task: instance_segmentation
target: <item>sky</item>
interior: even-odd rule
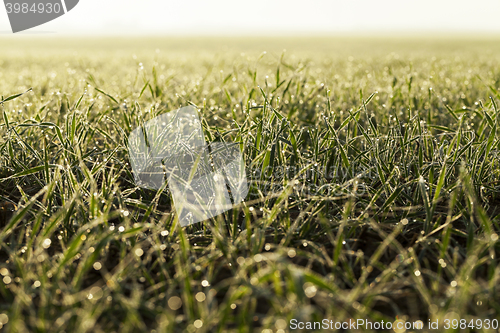
[[[80,0],[79,4],[64,16],[46,24],[30,30],[24,34],[51,33],[70,35],[226,35],[306,34],[357,33],[406,33],[432,32],[455,33],[500,33],[500,0],[310,0],[119,0]],[[5,9],[0,7],[0,33],[6,34],[11,30]]]

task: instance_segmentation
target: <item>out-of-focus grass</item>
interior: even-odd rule
[[[500,111],[500,44],[496,38],[338,38],[266,39],[75,39],[0,39],[0,95],[9,96],[34,89],[1,105],[0,136],[0,324],[10,332],[150,331],[165,332],[287,332],[290,318],[306,321],[361,319],[376,321],[446,319],[495,319],[500,312],[498,248],[499,214],[498,116]],[[134,128],[157,115],[191,103],[199,107],[207,140],[241,142],[252,187],[246,202],[216,219],[182,229],[175,224],[169,192],[156,193],[135,186],[128,161],[127,136]]]

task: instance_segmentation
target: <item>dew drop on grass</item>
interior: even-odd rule
[[[42,247],[45,249],[49,248],[51,244],[51,240],[47,238],[47,239],[44,240],[42,244]]]
[[[311,298],[315,296],[316,296],[317,291],[317,287],[311,283],[307,282],[306,282],[303,287],[304,288],[304,292],[306,296],[306,297]]]
[[[170,309],[174,310],[174,311],[179,309],[182,305],[182,301],[180,297],[176,296],[172,296],[168,301],[168,305]]]
[[[9,320],[9,318],[7,314],[3,313],[1,313],[0,316],[0,328],[1,330],[2,326],[7,324]]]
[[[201,292],[198,292],[195,297],[198,302],[202,302],[205,301],[206,297],[205,293]]]

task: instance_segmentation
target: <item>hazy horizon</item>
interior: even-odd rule
[[[331,0],[312,0],[305,4],[297,0],[254,0],[251,4],[226,0],[214,0],[209,2],[202,0],[191,0],[180,2],[149,0],[123,0],[118,3],[95,0],[81,0],[76,8],[62,17],[41,26],[28,30],[25,34],[55,33],[65,35],[142,35],[189,36],[223,35],[227,36],[248,35],[293,35],[380,34],[500,34],[500,21],[498,17],[500,10],[500,0],[457,1],[443,0],[439,1],[423,0],[417,1],[383,0],[375,2],[368,0],[339,1]],[[0,13],[0,32],[6,34],[11,30],[5,8]]]

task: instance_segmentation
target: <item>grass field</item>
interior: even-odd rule
[[[445,319],[464,319],[469,326],[464,331],[487,331],[485,321],[500,317],[500,241],[500,166],[498,162],[500,147],[500,39],[493,37],[371,38],[365,37],[178,39],[28,39],[0,38],[0,93],[6,101],[0,104],[0,322],[6,332],[289,332],[291,318],[304,322],[328,318],[339,322],[360,319],[380,322],[440,320],[441,330]],[[176,222],[169,194],[139,188],[134,184],[128,157],[127,137],[136,127],[159,114],[192,104],[199,108],[207,141],[238,141],[243,149],[251,190],[245,202],[217,218],[182,229]]]

